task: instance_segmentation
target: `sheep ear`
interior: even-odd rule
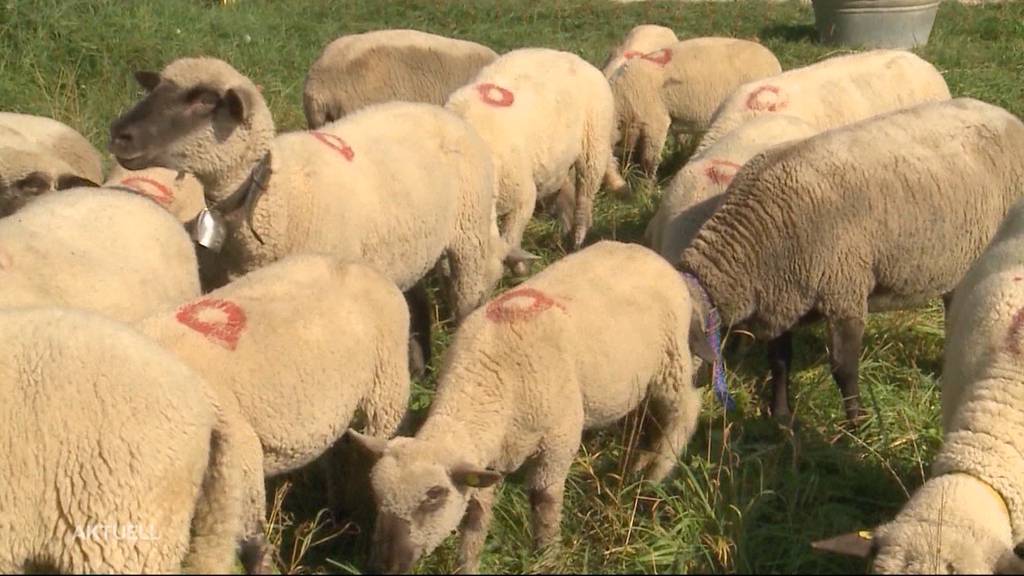
[[[253,107],[253,96],[250,91],[244,88],[229,88],[223,96],[223,102],[233,119],[240,123],[248,119]]]
[[[51,189],[53,182],[50,176],[45,173],[36,171],[29,174],[16,182],[15,187],[21,192],[32,195],[38,195],[46,192]]]
[[[468,467],[457,467],[450,472],[450,476],[454,484],[464,486],[475,488],[486,488],[492,486],[501,480],[503,476],[500,472],[487,469],[479,469]]]
[[[64,190],[69,188],[82,187],[99,187],[100,185],[88,179],[72,174],[64,174],[58,177],[56,188],[58,190]]]
[[[142,88],[149,92],[153,91],[160,82],[160,77],[157,72],[149,71],[136,71],[134,74],[134,78]]]
[[[812,542],[811,546],[813,550],[861,558],[867,558],[874,553],[872,535],[870,531],[858,531],[844,534],[828,539]]]
[[[363,450],[375,460],[379,459],[383,454],[387,445],[387,441],[383,439],[362,434],[350,428],[346,433],[345,438],[352,442]]]
[[[688,336],[688,340],[691,353],[697,356],[706,362],[713,363],[716,359],[717,355],[710,345],[699,310],[694,309],[691,315],[691,321]]]

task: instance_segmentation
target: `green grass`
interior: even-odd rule
[[[892,516],[923,479],[940,440],[938,387],[943,331],[941,307],[872,317],[862,361],[862,386],[872,418],[852,434],[839,428],[840,397],[828,373],[821,326],[797,334],[793,402],[803,426],[794,437],[758,416],[757,397],[766,377],[762,349],[740,334],[736,352],[727,357],[730,379],[740,410],[725,417],[709,395],[705,416],[675,479],[658,488],[622,484],[618,463],[630,425],[589,435],[569,481],[562,550],[541,559],[530,550],[526,499],[514,480],[503,487],[482,567],[493,572],[584,571],[609,572],[861,572],[864,563],[810,552],[809,541],[837,533],[871,526]],[[813,17],[808,6],[754,2],[690,4],[651,2],[620,5],[594,0],[462,0],[240,1],[228,6],[202,1],[6,0],[0,6],[0,101],[3,109],[52,116],[79,129],[102,149],[110,121],[139,95],[129,73],[137,69],[157,69],[178,56],[205,54],[227,59],[261,85],[281,130],[302,129],[301,90],[306,70],[324,44],[339,35],[381,28],[409,27],[480,41],[500,51],[526,46],[546,46],[576,52],[597,65],[628,28],[640,23],[668,24],[682,37],[717,35],[759,39],[776,53],[786,68],[807,64],[837,51],[813,43]],[[928,46],[919,52],[943,71],[954,94],[980,98],[1024,115],[1024,3],[969,8],[944,3]],[[358,572],[364,561],[366,539],[356,526],[336,526],[320,512],[325,504],[321,480],[311,469],[275,481],[271,539],[278,547],[279,569],[296,572]],[[658,185],[633,179],[643,193],[627,201],[600,197],[593,237],[637,241],[657,204]],[[543,255],[545,264],[564,254],[554,220],[539,216],[530,226],[525,248]],[[424,573],[454,568],[454,545],[450,541],[421,564]],[[430,403],[434,374],[416,387],[413,407],[421,411]],[[451,336],[443,325],[434,344],[439,356]],[[665,166],[677,166],[685,160],[685,146],[678,146]]]

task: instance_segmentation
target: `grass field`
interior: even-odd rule
[[[569,482],[562,549],[541,559],[531,552],[527,501],[514,476],[502,489],[482,568],[490,572],[701,572],[822,573],[863,572],[865,563],[811,553],[809,541],[839,532],[868,527],[891,517],[924,478],[940,440],[938,387],[943,337],[941,306],[937,303],[925,310],[872,317],[861,364],[862,389],[871,417],[855,432],[839,427],[841,400],[828,372],[820,326],[797,336],[793,404],[803,425],[794,436],[759,416],[757,398],[767,372],[760,348],[738,333],[739,349],[727,358],[730,382],[740,409],[726,417],[709,393],[704,417],[676,478],[659,487],[624,484],[617,467],[628,425],[588,436]],[[500,52],[524,46],[543,46],[573,51],[599,66],[612,45],[635,23],[657,23],[673,27],[681,38],[712,35],[759,39],[775,52],[787,70],[837,52],[815,43],[811,9],[796,3],[706,3],[648,2],[621,5],[597,0],[429,0],[269,1],[241,0],[231,5],[185,0],[32,0],[5,0],[0,8],[0,109],[52,116],[74,126],[104,149],[108,123],[140,94],[130,75],[136,69],[157,69],[178,56],[204,54],[225,58],[261,85],[281,131],[304,128],[300,94],[307,68],[324,44],[339,35],[376,29],[409,27],[484,42]],[[954,95],[973,96],[1024,114],[1024,2],[970,8],[946,2],[942,5],[929,46],[918,51],[942,70]],[[319,479],[313,470],[274,480],[272,541],[278,546],[279,569],[291,572],[358,572],[363,566],[366,540],[357,527],[329,521]],[[631,179],[640,193],[628,200],[600,197],[592,237],[636,241],[657,204],[658,184]],[[531,225],[525,247],[552,261],[564,254],[554,221],[539,216]],[[450,541],[419,566],[424,573],[454,568],[454,544]],[[429,404],[434,377],[418,382],[413,406],[421,411]],[[662,183],[686,156],[677,146],[661,174]],[[442,325],[436,340],[435,360],[451,335]]]

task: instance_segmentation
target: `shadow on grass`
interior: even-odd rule
[[[763,28],[760,32],[760,38],[767,40],[778,40],[795,43],[814,43],[818,42],[818,33],[814,24],[775,24]]]

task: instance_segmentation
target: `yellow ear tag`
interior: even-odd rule
[[[858,532],[858,536],[863,539],[866,540],[870,540],[872,539],[872,535],[870,531],[863,530]]]

